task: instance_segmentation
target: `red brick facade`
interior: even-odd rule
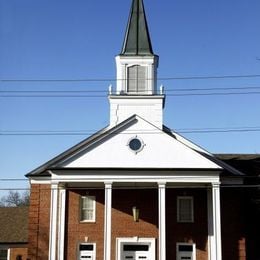
[[[246,260],[246,254],[245,231],[245,220],[244,200],[244,195],[242,190],[238,190],[234,189],[222,189],[221,198],[221,202],[222,208],[221,206],[222,216],[222,244],[223,260]]]
[[[104,229],[104,190],[89,190],[87,194],[96,196],[96,223],[80,223],[80,195],[86,195],[86,190],[71,190],[67,192],[67,200],[66,204],[67,208],[66,215],[66,228],[65,251],[65,259],[76,259],[78,251],[78,247],[79,243],[88,242],[92,243],[96,243],[96,259],[103,259]]]
[[[176,242],[187,242],[196,244],[196,260],[208,260],[207,193],[207,189],[166,189],[166,233],[167,259],[176,259]],[[73,259],[77,259],[78,251],[78,245],[85,242],[96,243],[96,260],[103,260],[104,230],[104,189],[98,189],[83,190],[75,189],[67,190],[66,199],[65,246],[65,259],[69,260]],[[113,189],[112,194],[112,234],[111,259],[115,259],[116,255],[116,238],[121,237],[132,237],[155,238],[158,243],[158,193],[157,189]],[[50,185],[32,185],[31,198],[29,217],[29,244],[28,257],[30,260],[37,259],[48,259],[50,211]],[[237,201],[234,201],[234,192],[221,191],[222,219],[222,238],[223,260],[246,260],[245,251],[245,237],[243,231],[243,208],[241,207],[242,195],[236,194]],[[177,223],[177,196],[192,196],[194,200],[194,223]],[[80,196],[88,194],[96,197],[96,219],[95,223],[82,223],[80,220]],[[140,212],[140,218],[138,222],[133,221],[132,210],[132,206],[136,206]],[[156,245],[156,253],[158,256],[158,244]]]
[[[206,189],[167,189],[166,198],[166,227],[167,259],[176,259],[176,242],[187,242],[196,244],[196,260],[208,260],[208,255],[207,249],[208,247],[207,242],[208,238],[207,209],[207,193]],[[194,200],[194,223],[177,223],[177,196],[193,196]]]
[[[187,190],[175,189],[167,189],[167,259],[175,259],[176,255],[176,242],[191,242],[196,243],[197,249],[197,260],[207,260],[207,197],[206,190],[191,189]],[[155,238],[158,242],[158,193],[157,189],[134,190],[130,189],[123,190],[113,189],[112,196],[112,236],[111,259],[115,259],[116,255],[116,238],[121,237],[136,237]],[[77,248],[79,243],[90,242],[96,243],[97,248],[96,259],[103,260],[104,228],[104,190],[89,190],[87,194],[96,196],[96,223],[80,223],[80,196],[86,194],[86,190],[71,190],[67,192],[67,211],[66,215],[67,219],[66,232],[66,259],[76,259],[77,253]],[[177,196],[185,195],[194,196],[195,219],[195,223],[186,224],[177,223],[177,215],[176,206]],[[133,221],[132,210],[132,206],[136,206],[140,212],[140,218],[138,222]]]
[[[50,209],[50,185],[45,185],[32,185],[31,188],[30,206],[29,210],[28,237],[29,246],[28,249],[28,258],[31,260],[48,260],[49,238]]]

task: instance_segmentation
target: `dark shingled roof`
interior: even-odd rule
[[[126,31],[123,47],[120,55],[153,55],[153,52],[150,38],[146,19],[145,12],[142,0],[133,0]]]
[[[28,235],[28,207],[0,207],[0,225],[1,229],[0,236],[0,244],[8,244],[23,243],[27,243],[28,239],[27,237]]]
[[[256,176],[260,177],[260,154],[215,154],[215,157],[224,162],[239,170],[248,176]]]

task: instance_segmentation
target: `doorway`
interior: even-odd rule
[[[117,260],[155,260],[155,239],[153,238],[139,238],[136,237],[132,238],[118,238],[117,241]]]

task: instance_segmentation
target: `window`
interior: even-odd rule
[[[177,198],[177,221],[183,223],[189,223],[194,222],[193,209],[193,197],[189,196],[180,196],[178,197]]]
[[[95,215],[96,208],[95,210],[96,205],[95,200],[95,196],[82,196],[81,199],[81,218],[80,220],[84,222],[95,222]]]
[[[8,258],[8,250],[6,249],[0,249],[0,260],[7,260]]]
[[[145,66],[133,65],[135,66],[128,67],[128,93],[144,93],[146,89],[146,68]]]
[[[137,154],[139,152],[144,148],[144,144],[142,140],[138,137],[136,136],[132,138],[131,138],[128,143],[129,148],[134,152]]]

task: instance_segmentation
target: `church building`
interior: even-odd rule
[[[243,183],[243,173],[232,167],[163,124],[163,111],[166,97],[163,88],[157,86],[157,70],[159,58],[153,51],[143,4],[143,0],[133,0],[121,52],[116,58],[117,80],[115,89],[109,88],[108,97],[110,105],[110,121],[109,125],[26,175],[31,182],[31,195],[29,215],[28,259],[71,260],[173,260],[245,260],[245,240],[243,234],[243,224],[240,201],[242,195],[238,190],[222,189],[226,185]]]

